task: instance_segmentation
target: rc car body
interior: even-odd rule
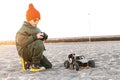
[[[69,53],[68,58],[69,59],[64,62],[64,66],[67,70],[69,68],[76,69],[77,72],[81,67],[91,67],[91,68],[95,67],[95,63],[94,60],[90,60],[86,59],[83,55],[81,56],[77,56],[74,54],[70,54]]]

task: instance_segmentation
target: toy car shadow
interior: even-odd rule
[[[69,68],[76,69],[76,71],[80,71],[78,70],[82,67],[89,67],[94,68],[95,67],[95,63],[94,60],[88,60],[83,56],[75,56],[75,54],[69,54],[68,57],[68,61],[67,59],[64,63],[64,66],[67,70]]]

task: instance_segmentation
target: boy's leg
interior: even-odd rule
[[[35,41],[28,46],[29,52],[30,50],[29,54],[31,55],[32,59],[32,64],[40,64],[40,60],[42,59],[44,49],[45,49],[43,42],[41,40],[37,40]]]
[[[45,67],[47,70],[47,68],[51,68],[52,66],[52,65],[44,55],[43,57],[43,52],[45,49],[43,42],[40,40],[36,40],[38,41],[35,41],[29,45],[24,49],[24,53],[23,54],[25,62],[26,61],[30,61],[32,65],[33,64],[38,64],[43,63],[41,65]],[[35,72],[34,69],[33,72]]]
[[[21,58],[22,70],[25,71],[30,68],[31,60],[30,55],[29,57],[29,53],[27,47],[24,47],[22,51],[24,51],[20,54]]]
[[[40,64],[43,66],[47,69],[52,68],[52,65],[50,61],[43,55],[43,58],[40,60]]]
[[[32,72],[36,72],[41,71],[46,69],[40,65],[40,61],[42,57],[44,49],[45,49],[43,42],[41,40],[37,40],[33,42],[27,46],[24,50],[25,55],[24,53],[23,56],[24,54],[24,60],[27,61],[25,60],[30,61],[31,65],[30,70]]]
[[[34,41],[34,42],[30,44],[26,47],[23,48],[23,53],[21,55],[22,59],[21,59],[23,71],[26,67],[25,64],[25,62],[27,62],[27,66],[29,61],[29,66],[33,64],[35,65],[39,64],[38,65],[40,64],[40,60],[42,59],[44,49],[45,49],[43,42],[40,40],[36,40],[38,41]],[[36,70],[32,70],[33,72],[36,71]],[[24,67],[24,68],[23,69],[23,67]],[[37,71],[38,71],[39,70],[37,70]]]

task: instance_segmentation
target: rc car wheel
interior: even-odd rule
[[[95,68],[95,64],[94,60],[90,60],[89,62],[88,60],[88,65],[93,68],[94,66]]]
[[[74,65],[74,69],[75,67],[76,71],[79,71],[80,67],[78,62],[75,62]]]
[[[64,66],[66,69],[70,67],[70,63],[67,59],[64,63]]]

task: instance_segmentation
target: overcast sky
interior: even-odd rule
[[[119,35],[120,33],[119,26],[120,28],[120,1],[118,0],[1,0],[0,3],[0,40],[14,40],[15,38],[16,33],[19,29],[25,20],[25,15],[28,8],[29,3],[33,3],[34,7],[41,13],[41,20],[38,26],[42,31],[47,33],[49,36],[49,38],[72,37],[91,36],[111,35]]]

